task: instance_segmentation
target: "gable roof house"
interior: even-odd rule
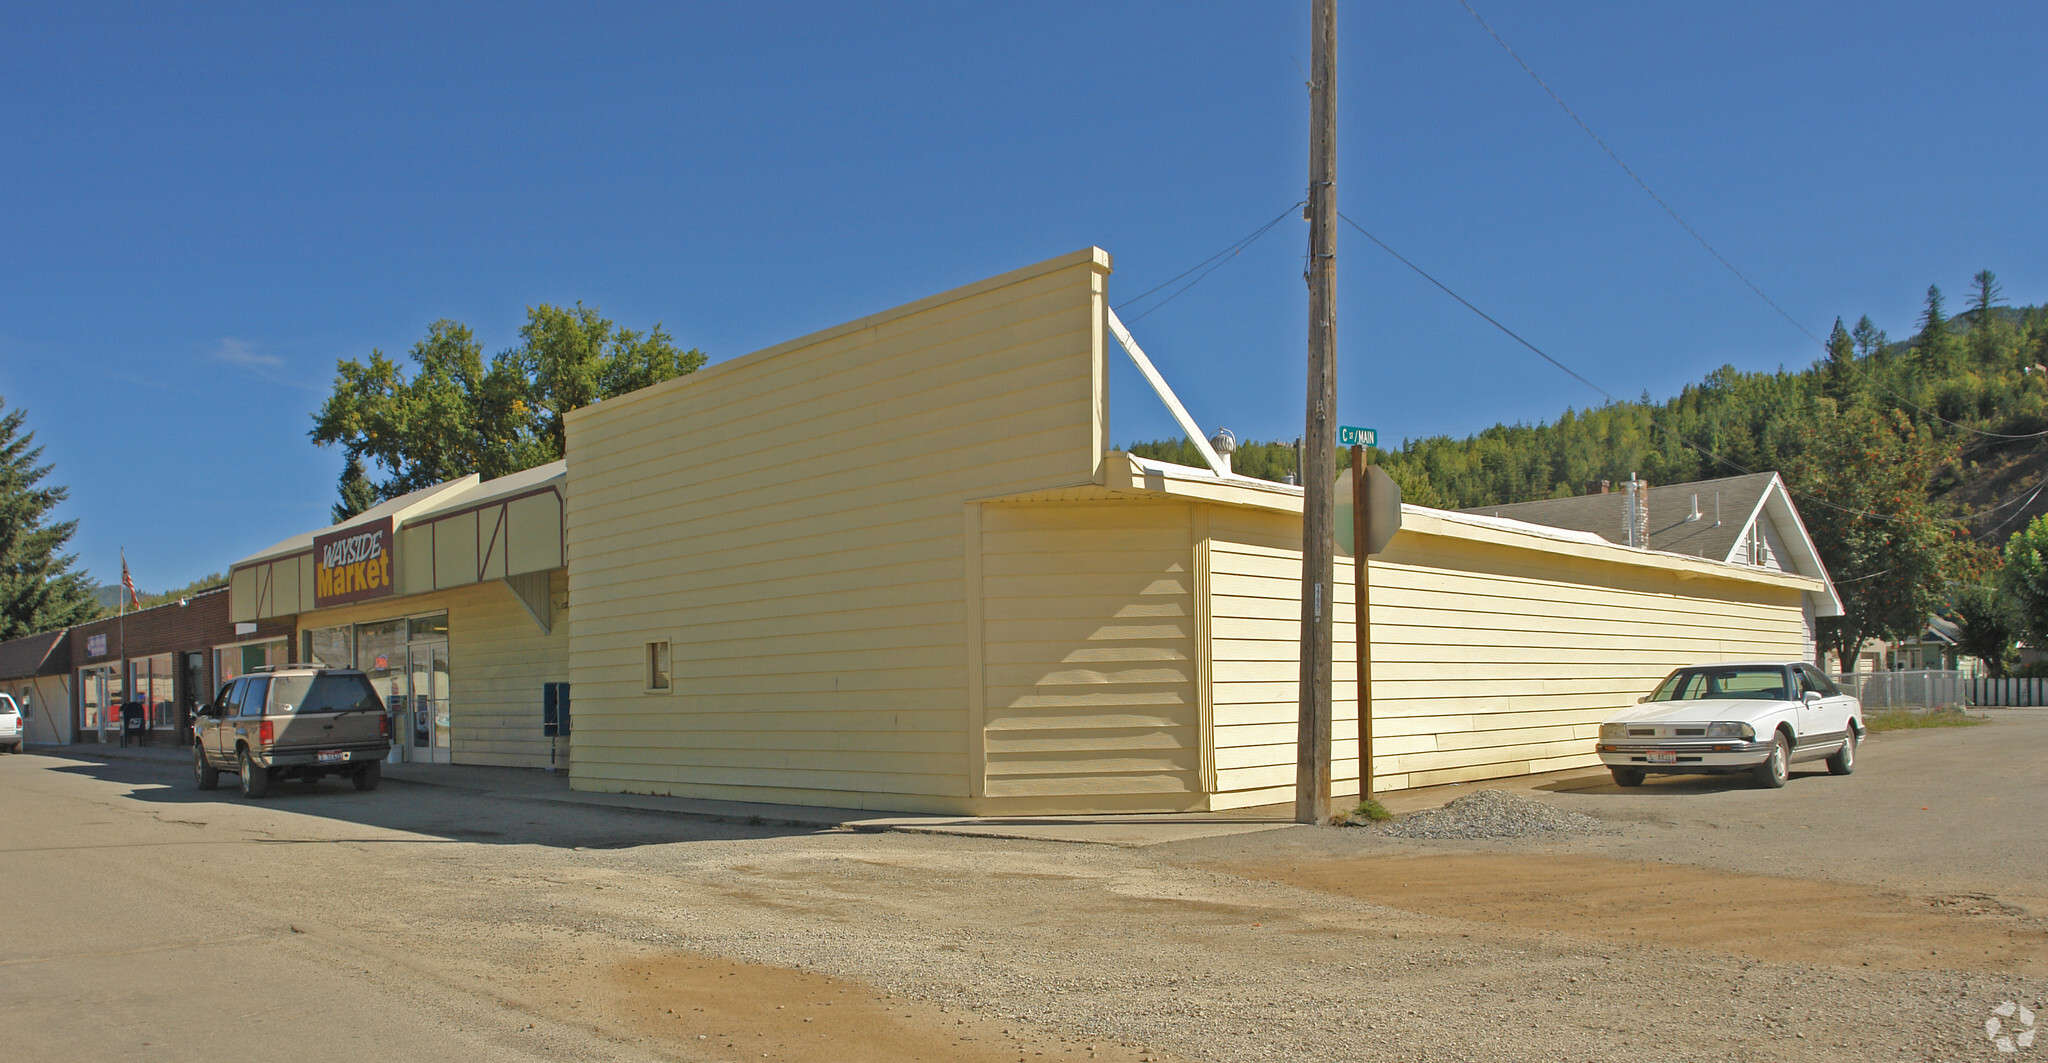
[[[1617,544],[1650,551],[1687,555],[1724,563],[1766,568],[1813,577],[1823,583],[1804,601],[1804,659],[1817,660],[1816,618],[1842,615],[1842,607],[1825,567],[1782,478],[1775,471],[1660,486],[1633,479],[1617,486],[1602,480],[1584,495],[1475,508],[1461,511],[1590,533]]]
[[[73,729],[70,717],[70,632],[69,628],[35,634],[0,643],[0,690],[13,698],[23,713],[27,741],[43,744],[63,744],[71,741]]]

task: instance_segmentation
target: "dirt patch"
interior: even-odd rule
[[[597,968],[578,992],[606,1019],[667,1043],[691,1059],[795,1061],[833,1060],[837,1063],[901,1063],[918,1060],[952,1063],[1087,1063],[1178,1063],[1181,1057],[1117,1040],[1062,1037],[1034,1025],[985,1017],[892,998],[861,985],[815,973],[726,960],[690,953],[666,953],[633,958]]]
[[[1450,854],[1346,859],[1283,868],[1233,864],[1228,871],[1435,916],[1649,946],[1705,949],[1771,961],[1902,970],[1958,970],[2048,977],[2048,929],[2018,909],[1981,895],[1922,897],[1822,881],[1741,874],[1692,866],[1557,855]]]

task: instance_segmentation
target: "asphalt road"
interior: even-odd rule
[[[983,838],[771,829],[394,782],[369,795],[337,782],[281,786],[263,803],[194,790],[180,765],[37,755],[0,758],[0,1014],[35,1060],[353,1059],[408,1060],[993,1060],[1712,1059],[2006,1059],[1983,1034],[1990,1009],[2009,999],[2048,1014],[2048,854],[2038,834],[2048,822],[2048,713],[2012,712],[1981,728],[1886,735],[1867,744],[1857,775],[1800,774],[1778,792],[1717,780],[1664,780],[1627,792],[1585,776],[1546,780],[1522,792],[1609,823],[1615,834],[1449,842],[1406,841],[1371,830],[1293,828],[1135,849]]]

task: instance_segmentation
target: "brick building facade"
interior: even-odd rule
[[[291,623],[234,624],[229,618],[227,588],[221,587],[175,602],[75,626],[70,633],[71,712],[76,742],[118,742],[121,737],[121,706],[133,701],[142,705],[149,743],[189,745],[194,706],[210,698],[222,683],[259,665],[289,663],[297,659]]]

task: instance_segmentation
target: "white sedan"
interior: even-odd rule
[[[1678,669],[1637,705],[1610,716],[1602,725],[1596,751],[1620,786],[1638,786],[1649,773],[1686,774],[1752,773],[1764,787],[1784,786],[1792,763],[1824,759],[1831,774],[1846,775],[1854,770],[1857,747],[1865,732],[1861,704],[1806,662],[1762,662],[1702,665]]]

